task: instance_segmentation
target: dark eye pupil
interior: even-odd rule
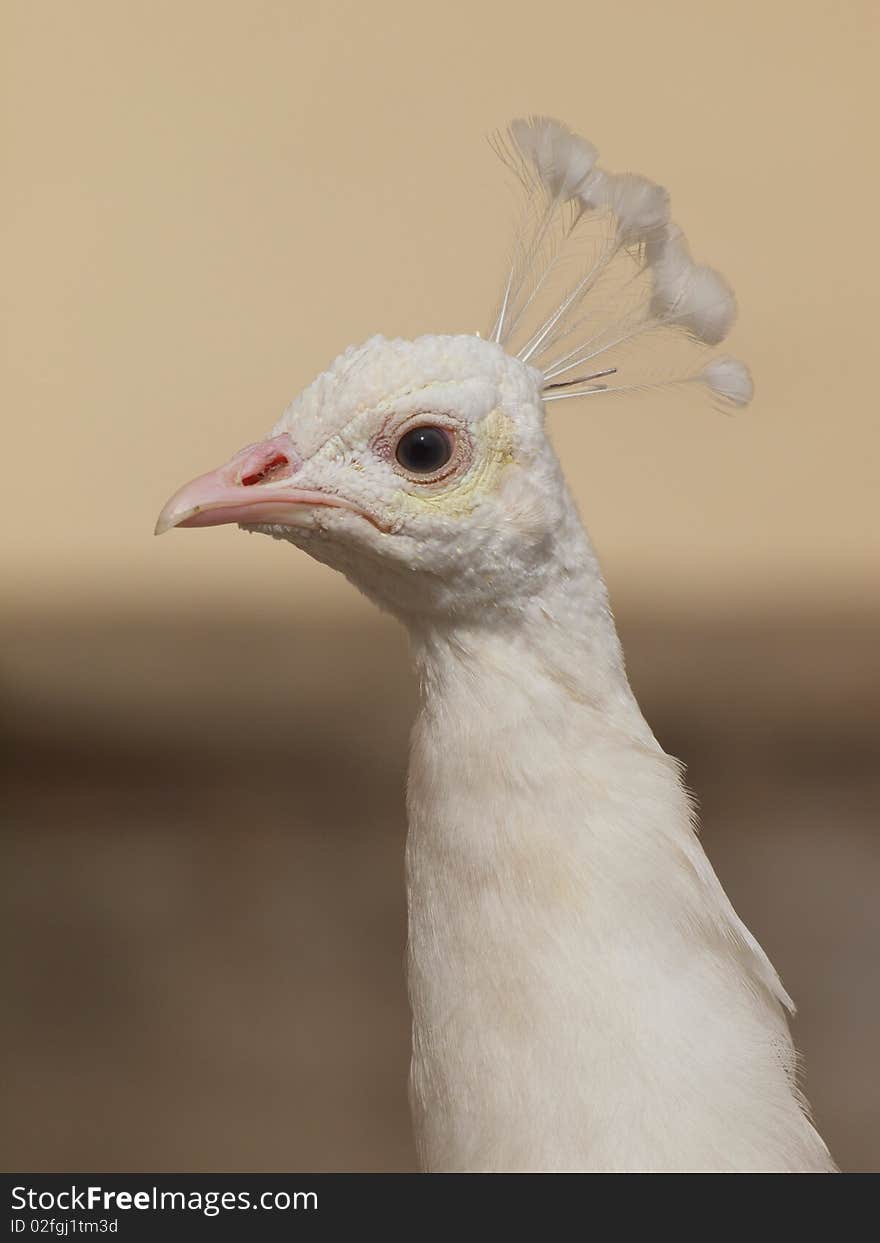
[[[417,427],[405,433],[398,443],[396,452],[397,460],[405,469],[414,473],[431,473],[439,469],[449,461],[452,453],[451,439],[442,429],[434,427]]]

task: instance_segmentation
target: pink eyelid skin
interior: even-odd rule
[[[389,419],[372,446],[374,452],[388,462],[401,477],[422,487],[442,483],[459,474],[470,465],[471,455],[470,440],[459,423],[439,413],[421,411],[399,422]],[[396,456],[396,448],[399,441],[405,434],[418,427],[433,427],[442,431],[452,442],[452,453],[448,462],[434,474],[418,475],[409,472],[398,463]]]

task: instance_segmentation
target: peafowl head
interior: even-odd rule
[[[597,167],[595,148],[556,121],[537,118],[514,123],[495,146],[524,190],[525,207],[503,293],[489,335],[429,335],[411,341],[377,338],[347,350],[292,403],[267,438],[240,451],[224,465],[186,484],[163,508],[156,531],[230,523],[288,541],[337,569],[383,606],[401,615],[462,615],[502,601],[515,605],[539,594],[546,575],[559,569],[574,511],[544,426],[547,402],[650,389],[663,384],[703,385],[724,405],[743,405],[752,394],[745,365],[726,357],[693,358],[725,337],[736,313],[732,292],[716,271],[693,261],[682,233],[669,219],[667,191],[636,174],[611,174]]]

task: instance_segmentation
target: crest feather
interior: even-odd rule
[[[669,195],[663,187],[636,173],[612,173],[598,166],[596,147],[553,118],[535,117],[513,121],[506,134],[494,137],[495,149],[517,176],[525,192],[526,204],[505,286],[490,336],[516,356],[544,373],[546,400],[696,380],[735,405],[745,405],[752,393],[747,368],[726,357],[697,367],[683,357],[702,346],[719,344],[728,334],[737,313],[732,288],[716,270],[694,261],[682,231],[669,217]]]

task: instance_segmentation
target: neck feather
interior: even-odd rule
[[[410,625],[422,703],[414,730],[408,788],[409,983],[413,1015],[412,1103],[423,1164],[433,1170],[743,1169],[822,1168],[828,1156],[800,1109],[791,1079],[791,1045],[778,999],[785,997],[769,962],[733,911],[696,839],[679,766],[659,749],[631,693],[599,569],[581,528],[565,559],[546,579],[541,595],[515,607],[499,604],[478,620]]]
[[[609,721],[634,730],[644,742],[651,738],[626,679],[623,656],[597,559],[575,514],[561,541],[566,556],[552,559],[538,592],[531,597],[496,602],[465,618],[408,619],[413,657],[420,684],[422,713],[449,715],[451,702],[462,700],[459,711],[469,714],[476,704],[467,704],[469,694],[489,706],[496,725],[502,726],[523,712],[572,712],[572,705],[585,706]]]

